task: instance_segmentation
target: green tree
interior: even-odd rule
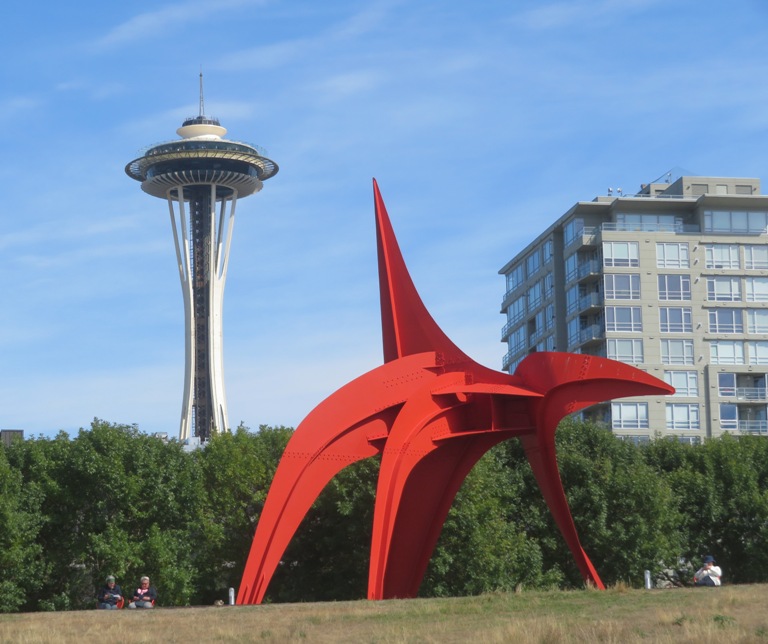
[[[24,488],[21,474],[9,464],[4,448],[0,445],[0,569],[2,573],[0,580],[0,612],[15,612],[27,603],[30,592],[34,592],[40,584],[42,565],[42,550],[36,539],[40,526],[40,496],[35,488]]]
[[[201,467],[207,496],[206,549],[201,565],[200,593],[202,601],[207,604],[216,599],[226,599],[228,589],[239,585],[254,533],[274,473],[293,430],[289,428],[261,426],[255,434],[241,424],[235,432],[216,435],[203,449],[195,453]]]

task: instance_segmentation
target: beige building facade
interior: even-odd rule
[[[676,387],[674,396],[627,398],[589,408],[583,416],[607,425],[617,435],[640,443],[657,434],[672,435],[684,442],[697,442],[726,433],[768,435],[768,196],[760,194],[760,179],[682,176],[659,183],[643,184],[638,194],[628,195],[612,191],[589,202],[578,202],[500,270],[507,283],[501,309],[506,318],[501,340],[508,345],[502,368],[512,374],[523,357],[535,351],[563,351],[609,357],[641,368]]]

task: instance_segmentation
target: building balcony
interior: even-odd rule
[[[578,301],[578,310],[582,313],[594,308],[602,308],[603,302],[602,294],[598,293],[589,293],[582,297]]]
[[[600,243],[600,229],[597,227],[585,227],[566,244],[566,248],[579,247],[597,247]]]
[[[521,314],[518,318],[510,320],[506,323],[502,329],[501,334],[501,340],[502,342],[506,341],[512,330],[519,324],[523,317]]]
[[[605,335],[605,330],[603,326],[598,324],[593,324],[586,328],[581,330],[579,334],[579,343],[583,345],[595,341],[600,341],[604,339]]]
[[[768,436],[768,420],[740,420],[735,422],[738,424],[732,429],[737,429],[741,434],[748,435],[764,435]],[[725,423],[721,423],[721,428],[726,429]],[[728,421],[732,423],[734,421]]]
[[[768,401],[768,388],[762,387],[719,387],[719,395],[722,397],[731,397],[736,399],[736,401],[755,402],[763,402]]]
[[[602,267],[600,261],[596,259],[589,260],[579,263],[575,268],[569,271],[566,275],[565,281],[566,285],[575,281],[582,281],[594,276],[598,276],[602,274]]]
[[[700,232],[700,226],[695,224],[687,224],[677,223],[673,224],[661,223],[631,223],[603,222],[600,227],[601,231],[608,232],[655,232],[677,234],[685,233],[686,234]]]

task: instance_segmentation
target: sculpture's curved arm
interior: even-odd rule
[[[436,353],[422,353],[381,366],[352,381],[321,402],[302,422],[291,437],[277,469],[258,523],[239,589],[237,604],[260,603],[283,553],[305,515],[327,483],[341,470],[352,463],[380,452],[399,408],[412,392],[436,377],[442,367]]]

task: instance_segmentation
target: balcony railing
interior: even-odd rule
[[[614,231],[621,232],[645,232],[680,233],[689,233],[700,232],[700,226],[695,224],[669,223],[655,223],[649,222],[645,223],[615,222],[603,222],[600,227],[602,231],[610,232]]]
[[[761,434],[768,435],[768,420],[738,420],[738,430],[743,434]]]
[[[719,387],[719,395],[722,397],[734,397],[738,400],[749,401],[764,401],[768,400],[768,388],[764,387]]]
[[[604,327],[598,324],[594,324],[580,331],[579,338],[579,342],[582,344],[594,340],[603,338],[605,334]]]
[[[566,243],[566,248],[576,244],[588,246],[594,246],[598,244],[600,228],[596,227],[585,227]]]
[[[603,301],[601,293],[590,293],[581,297],[578,302],[578,307],[579,311],[583,311],[590,308],[600,307]]]

